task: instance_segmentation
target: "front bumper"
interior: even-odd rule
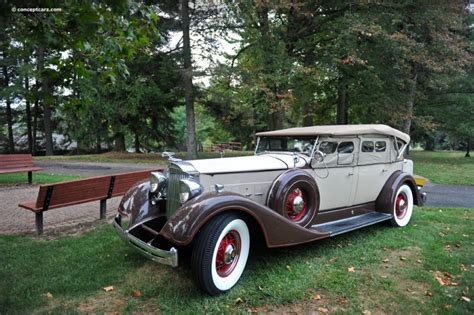
[[[143,241],[131,234],[126,230],[122,226],[121,221],[121,215],[117,214],[114,219],[113,224],[114,228],[117,233],[129,246],[133,248],[146,257],[156,262],[174,267],[178,267],[178,254],[177,250],[173,247],[169,250],[163,250],[151,245],[152,241],[147,243]]]

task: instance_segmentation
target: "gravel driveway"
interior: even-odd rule
[[[0,234],[8,234],[31,233],[35,233],[35,217],[34,213],[28,210],[18,207],[19,203],[36,200],[38,192],[39,186],[31,186],[24,184],[12,186],[0,186],[0,213],[1,217]],[[34,164],[44,168],[42,172],[46,173],[74,175],[89,177],[159,168],[164,166],[157,164],[106,163],[67,162],[47,161],[39,161]],[[99,201],[57,209],[44,212],[44,228],[45,234],[59,228],[70,227],[92,222],[99,220]],[[107,201],[107,217],[110,218],[114,216],[120,200],[120,196]]]

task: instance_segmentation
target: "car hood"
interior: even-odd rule
[[[289,154],[262,154],[264,155],[253,156],[235,157],[211,159],[185,161],[192,165],[199,173],[204,174],[234,173],[245,172],[280,170],[296,167],[303,167],[308,164],[309,158],[302,155],[296,155],[299,158],[295,166],[294,159],[295,155]]]

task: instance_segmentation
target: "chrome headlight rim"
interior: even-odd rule
[[[180,191],[179,195],[180,203],[183,204],[189,200],[190,200],[201,194],[203,190],[202,186],[197,182],[191,179],[182,179],[178,182],[180,182]]]
[[[166,187],[168,178],[161,172],[151,172],[150,175],[150,193],[152,194],[163,193]]]

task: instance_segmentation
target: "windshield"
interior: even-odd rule
[[[310,158],[316,139],[312,138],[281,137],[261,137],[258,143],[256,150],[256,155],[265,152],[282,152],[301,153],[306,155]]]

